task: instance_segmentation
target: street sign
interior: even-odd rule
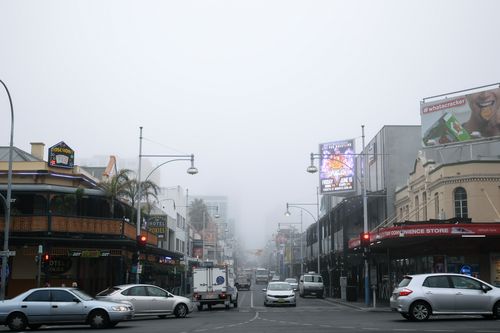
[[[0,251],[0,257],[7,257],[14,256],[16,255],[16,251],[12,251],[6,250],[8,251]]]

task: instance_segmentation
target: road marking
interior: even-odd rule
[[[254,308],[253,297],[254,299],[253,294],[254,296],[253,290],[251,293],[251,303],[250,301],[251,305],[251,308]]]
[[[423,330],[426,332],[455,332],[455,330],[451,330],[439,329],[430,329],[428,330]]]

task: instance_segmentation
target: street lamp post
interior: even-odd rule
[[[318,203],[286,203],[286,210],[285,215],[289,216],[291,214],[289,210],[289,208],[297,208],[302,210],[309,214],[316,222],[317,226],[318,241],[318,245],[317,266],[317,273],[321,275],[320,266],[320,238],[319,234],[320,230],[319,225],[319,215],[316,217],[308,210],[300,206],[305,205],[318,205]]]
[[[5,216],[4,237],[4,241],[2,255],[0,256],[2,259],[1,276],[0,281],[1,285],[0,290],[0,299],[3,300],[5,299],[5,292],[6,288],[7,274],[9,251],[9,231],[10,227],[11,207],[12,179],[13,146],[14,124],[14,114],[13,105],[10,93],[5,83],[1,79],[0,82],[3,86],[7,94],[9,100],[11,113],[10,143],[9,144],[8,170],[7,189],[7,193],[6,198],[3,198],[5,202]]]
[[[136,235],[138,238],[141,234],[141,210],[142,188],[141,175],[142,157],[152,157],[173,158],[156,166],[147,176],[145,179],[146,182],[151,175],[155,171],[160,167],[168,163],[176,161],[191,161],[191,166],[187,169],[187,173],[193,175],[198,173],[198,169],[194,165],[194,154],[188,155],[142,155],[142,131],[143,127],[141,125],[140,130],[140,136],[139,155],[138,176],[137,210],[136,231]],[[137,261],[136,283],[139,283],[140,279],[140,275],[138,267],[140,252],[138,247],[137,252]]]
[[[366,183],[366,178],[365,174],[367,165],[366,164],[366,155],[364,152],[365,146],[365,142],[364,125],[362,125],[362,154],[348,154],[351,155],[358,155],[363,157],[362,164],[361,180],[355,173],[355,175],[362,187],[363,211],[363,231],[364,233],[368,232],[367,198]],[[368,250],[366,247],[364,250],[364,285],[365,305],[370,305],[369,278]],[[321,159],[321,154],[317,154],[311,153],[310,156],[311,160],[311,164],[307,167],[306,171],[310,173],[316,173],[318,170],[314,163],[315,158]],[[351,167],[340,160],[335,160],[338,162],[349,168]],[[340,155],[346,155],[344,154],[337,154]]]

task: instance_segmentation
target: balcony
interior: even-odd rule
[[[26,233],[50,233],[73,234],[84,234],[109,236],[110,238],[122,237],[134,240],[136,239],[136,226],[121,219],[112,219],[85,217],[64,216],[54,215],[50,216],[44,215],[25,215],[21,216],[12,216],[11,219],[10,231],[11,235]],[[157,235],[142,229],[142,233],[147,235],[147,243],[153,246],[157,246],[158,242]],[[0,217],[0,228],[4,231],[5,217]]]

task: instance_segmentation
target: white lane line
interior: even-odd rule
[[[392,331],[403,331],[407,332],[408,330],[408,332],[417,331],[417,329],[408,329],[394,328],[396,329],[392,329]]]
[[[360,328],[363,330],[375,331],[379,331],[381,329],[379,328]]]
[[[426,330],[423,331],[427,332],[455,332],[455,330],[438,329],[437,329],[430,329]]]
[[[251,303],[250,301],[251,305],[251,308],[254,308],[254,304],[253,300],[254,296],[253,298],[254,294],[254,293],[252,290],[251,295]]]

